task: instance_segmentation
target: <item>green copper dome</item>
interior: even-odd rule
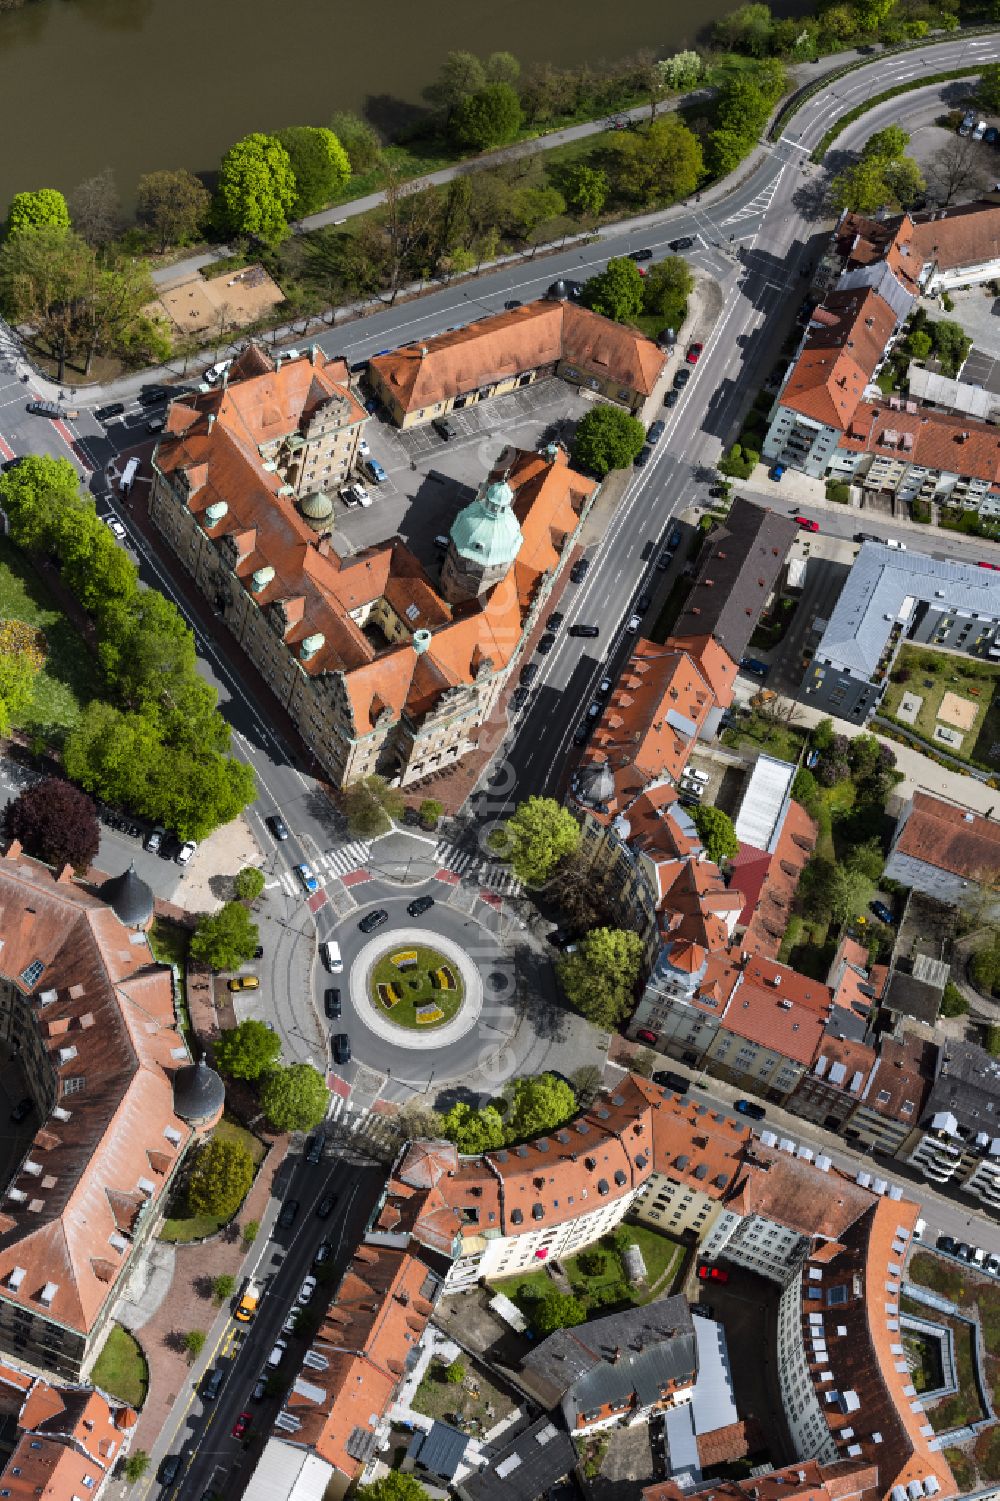
[[[485,568],[508,566],[513,563],[522,545],[523,539],[519,523],[512,509],[513,493],[506,481],[491,481],[483,486],[475,500],[458,515],[451,529],[451,539],[458,553],[466,560]]]

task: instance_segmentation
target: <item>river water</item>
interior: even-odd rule
[[[735,0],[674,0],[626,8],[601,0],[362,0],[31,0],[21,10],[0,14],[0,204],[1,212],[14,191],[49,186],[68,192],[81,180],[111,166],[124,202],[129,203],[141,173],[161,168],[213,169],[228,146],[246,132],[300,123],[323,124],[339,109],[369,112],[377,124],[399,119],[400,103],[414,104],[449,49],[511,50],[525,66],[536,59],[561,64],[619,58],[646,46],[665,54],[693,43],[698,32],[734,5]]]

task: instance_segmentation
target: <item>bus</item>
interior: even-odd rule
[[[121,494],[127,496],[130,494],[139,466],[139,461],[137,457],[133,457],[128,460],[120,480],[120,490]]]

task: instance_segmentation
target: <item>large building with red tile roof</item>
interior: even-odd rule
[[[129,1447],[138,1417],[130,1407],[94,1389],[85,1386],[52,1384],[15,1366],[0,1366],[0,1414],[18,1429],[18,1438],[0,1474],[0,1495],[21,1501],[43,1497],[48,1501],[80,1501],[84,1496],[96,1499]]]
[[[417,341],[370,360],[368,368],[370,385],[398,427],[410,428],[554,375],[596,391],[638,412],[653,392],[667,360],[662,349],[635,329],[622,325],[569,301],[543,299],[471,323],[422,342]]]
[[[712,1501],[880,1501],[877,1467],[854,1461],[839,1461],[832,1465],[821,1465],[812,1460],[805,1460],[744,1480],[712,1480],[694,1488],[672,1480],[657,1483],[642,1490],[642,1501]]]
[[[324,361],[317,351],[280,362],[253,346],[233,364],[222,388],[173,401],[154,459],[150,515],[297,727],[327,776],[338,786],[377,772],[410,784],[448,768],[474,748],[599,488],[570,469],[562,452],[504,455],[518,541],[514,562],[490,575],[487,588],[442,590],[398,537],[342,560],[330,545],[332,495],[353,461],[364,415],[346,384],[343,361]]]
[[[15,1164],[0,1201],[0,1348],[64,1377],[75,1378],[88,1369],[100,1347],[127,1274],[158,1223],[163,1202],[200,1119],[188,1086],[194,1072],[176,1020],[171,971],[155,961],[142,928],[127,926],[101,895],[74,880],[68,868],[59,876],[23,856],[15,842],[0,860],[0,1042],[16,1049],[38,1127],[17,1145]],[[108,882],[111,899],[121,898],[121,881]]]
[[[903,885],[954,905],[964,900],[975,890],[995,891],[1000,873],[1000,822],[920,791],[914,793],[899,815],[886,866],[886,875]]]

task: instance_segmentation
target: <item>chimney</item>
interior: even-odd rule
[[[215,413],[211,412],[207,414],[207,432],[210,434],[214,426],[215,420]]]

